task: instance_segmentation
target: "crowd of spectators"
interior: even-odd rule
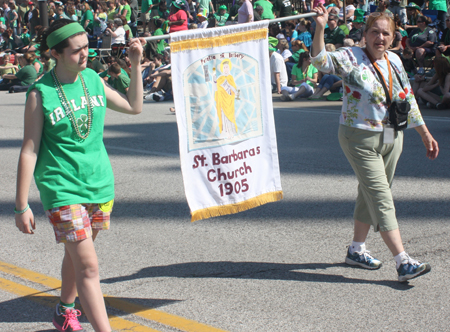
[[[447,16],[447,0],[404,0],[392,1],[382,0],[370,2],[366,0],[347,0],[345,9],[341,0],[317,0],[311,2],[303,1],[302,11],[307,12],[322,2],[329,14],[327,26],[324,35],[327,51],[331,52],[341,47],[365,46],[364,30],[367,16],[375,12],[385,13],[393,17],[396,25],[394,40],[389,50],[395,53],[400,57],[412,83],[413,88],[420,103],[425,103],[428,107],[442,109],[450,108],[450,75],[446,82],[445,77],[450,67],[450,20]],[[273,93],[281,93],[281,101],[289,101],[299,98],[336,100],[342,99],[342,79],[335,75],[326,75],[314,71],[306,60],[311,49],[311,39],[314,35],[315,28],[313,19],[299,19],[271,25],[269,29],[270,49],[277,49],[280,56],[269,50],[271,69]],[[285,66],[280,66],[284,60]]]
[[[406,0],[390,1],[347,0],[345,9],[341,0],[303,0],[295,5],[289,0],[237,0],[230,6],[222,5],[215,9],[212,0],[141,0],[88,0],[50,0],[47,4],[49,23],[60,18],[78,21],[88,33],[90,45],[89,66],[105,77],[112,86],[117,86],[119,91],[127,91],[127,71],[126,42],[134,36],[157,36],[182,30],[210,28],[296,15],[299,11],[308,12],[320,3],[324,4],[329,14],[328,23],[324,37],[327,50],[332,51],[340,47],[365,46],[364,30],[366,17],[372,12],[384,12],[393,16],[396,24],[395,37],[390,49],[400,57],[417,91],[417,96],[430,107],[446,108],[450,106],[445,98],[441,100],[429,95],[431,90],[440,98],[449,93],[444,81],[437,77],[436,64],[442,69],[438,59],[450,57],[450,22],[447,18],[447,0]],[[337,76],[323,74],[314,70],[309,61],[309,54],[315,30],[314,20],[305,18],[269,24],[270,48],[269,52],[273,92],[281,94],[281,100],[288,101],[299,98],[338,100],[342,98],[342,80]],[[4,58],[0,60],[1,90],[7,90],[12,86],[27,86],[32,78],[21,80],[21,73],[28,65],[23,59],[32,59],[32,65],[36,70],[36,79],[53,67],[54,63],[49,54],[39,54],[39,37],[43,30],[36,0],[5,0],[0,7],[0,50]],[[171,85],[170,46],[167,39],[147,43],[145,50],[142,75],[146,100],[155,101],[172,99]],[[102,48],[112,48],[108,58],[101,52]]]

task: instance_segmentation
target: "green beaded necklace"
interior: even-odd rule
[[[64,108],[65,114],[69,119],[76,134],[75,138],[81,142],[83,142],[89,135],[91,130],[93,115],[93,106],[91,98],[88,90],[86,87],[83,76],[78,72],[78,77],[81,81],[81,82],[86,100],[87,101],[88,115],[82,114],[77,120],[66,96],[62,85],[57,76],[54,67],[51,72],[61,104]]]

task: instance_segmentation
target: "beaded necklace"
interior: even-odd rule
[[[58,78],[54,69],[53,68],[51,72],[53,78],[60,101],[64,109],[66,115],[69,119],[76,134],[75,138],[81,142],[83,142],[89,135],[91,130],[93,115],[93,106],[91,98],[88,89],[87,89],[82,75],[78,72],[78,78],[80,79],[83,89],[86,100],[87,101],[88,115],[82,114],[77,120],[66,96],[63,88],[61,83]]]

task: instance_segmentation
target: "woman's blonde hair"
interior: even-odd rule
[[[367,32],[375,23],[377,21],[381,19],[387,20],[389,22],[391,29],[390,28],[392,35],[393,35],[396,29],[396,26],[391,14],[388,14],[379,12],[375,12],[371,14],[370,14],[367,19],[365,28],[365,32]]]
[[[304,50],[304,51],[308,51],[308,49],[302,41],[298,40],[294,40],[291,44],[293,46],[297,46]]]

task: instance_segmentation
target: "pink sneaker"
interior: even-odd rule
[[[78,320],[78,317],[81,316],[81,311],[71,308],[66,309],[64,314],[59,314],[59,304],[57,304],[53,319],[53,324],[58,331],[65,332],[70,332],[79,331],[83,332],[85,331],[81,326]]]

